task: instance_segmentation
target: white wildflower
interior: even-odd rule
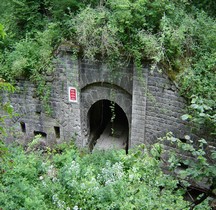
[[[74,206],[73,209],[74,210],[79,210],[78,206]]]

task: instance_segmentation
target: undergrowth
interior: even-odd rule
[[[187,188],[179,188],[179,181],[175,176],[166,174],[162,170],[160,156],[162,151],[162,147],[158,145],[148,148],[142,145],[137,148],[130,151],[129,155],[126,155],[124,150],[97,151],[91,154],[77,149],[73,143],[59,145],[54,148],[42,148],[33,149],[31,143],[25,151],[21,146],[17,145],[8,147],[1,143],[1,149],[6,148],[5,153],[1,155],[0,170],[0,208],[5,209],[67,209],[137,209],[190,209],[190,202],[183,199]],[[206,201],[196,206],[195,209],[210,209],[207,199]]]

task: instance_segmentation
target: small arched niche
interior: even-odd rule
[[[101,149],[105,150],[114,148],[115,149],[125,149],[127,154],[128,149],[129,129],[129,125],[128,120],[125,113],[121,107],[117,104],[108,100],[99,100],[92,105],[88,112],[88,121],[90,133],[88,143],[89,141],[89,147],[91,151],[94,149]]]

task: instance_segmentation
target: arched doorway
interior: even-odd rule
[[[124,148],[127,154],[128,149],[129,127],[128,120],[122,108],[117,104],[108,100],[99,100],[90,107],[88,114],[88,119],[90,132],[89,139],[89,144],[90,150],[97,149],[109,149],[113,148],[120,149]]]

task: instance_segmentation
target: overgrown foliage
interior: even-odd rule
[[[216,113],[215,109],[216,93],[215,73],[216,67],[216,42],[215,1],[163,0],[84,0],[80,1],[76,0],[42,0],[38,1],[26,0],[0,0],[0,84],[4,78],[4,88],[8,85],[5,81],[13,81],[19,78],[26,77],[36,84],[39,95],[46,105],[49,100],[49,90],[46,80],[46,75],[52,72],[56,49],[60,43],[69,40],[79,47],[79,54],[90,60],[104,59],[112,70],[119,67],[128,62],[132,62],[140,69],[143,60],[149,60],[152,71],[157,66],[167,72],[170,77],[178,83],[182,93],[189,101],[189,112],[181,117],[185,120],[190,120],[206,131],[206,137],[216,134]],[[138,207],[142,209],[189,209],[187,202],[182,199],[183,192],[177,188],[179,181],[170,176],[163,174],[159,166],[161,161],[149,152],[142,153],[139,149],[127,157],[119,152],[112,152],[108,155],[102,154],[84,155],[84,157],[73,147],[61,154],[55,153],[49,158],[45,155],[42,161],[42,152],[27,153],[21,148],[8,148],[1,144],[0,146],[4,159],[1,163],[0,186],[0,197],[3,209],[58,209],[77,208],[91,209],[94,205],[94,209],[132,209]],[[213,164],[205,159],[207,155],[201,147],[197,150],[189,146],[179,145],[183,151],[194,152],[199,162],[191,162],[194,167],[191,171],[185,170],[186,177],[196,178],[193,173],[210,178],[214,177],[215,169]],[[204,203],[200,209],[209,209]],[[98,163],[99,157],[105,157]],[[178,163],[177,158],[172,158]],[[205,145],[203,140],[201,144]]]
[[[126,155],[124,151],[98,151],[90,154],[77,150],[74,145],[60,145],[54,149],[46,148],[46,150],[34,150],[31,143],[25,152],[22,148],[16,145],[15,147],[10,146],[3,162],[0,162],[0,207],[4,209],[97,209],[180,209],[190,209],[190,202],[184,200],[185,189],[178,186],[180,181],[173,176],[165,174],[161,169],[161,159],[162,145],[156,145],[148,149],[143,144]],[[197,205],[195,209],[210,209],[207,199],[204,203]]]
[[[9,117],[12,118],[13,114],[14,114],[13,111],[13,107],[9,104],[11,103],[5,102],[7,103],[2,102],[2,98],[0,96],[0,140],[2,135],[6,135],[5,127],[4,125],[5,119]],[[1,92],[5,91],[9,93],[13,93],[15,89],[11,84],[7,83],[1,78],[0,79],[0,90]],[[1,150],[1,146],[0,145],[0,150]],[[1,151],[0,152],[1,154]]]
[[[89,59],[93,60],[100,58],[109,64],[110,68],[117,68],[124,63],[133,62],[140,68],[143,60],[149,60],[152,65],[153,70],[157,64],[162,69],[168,72],[171,78],[177,81],[184,95],[190,102],[192,96],[199,97],[205,105],[212,109],[208,113],[211,117],[215,117],[215,97],[216,89],[215,81],[216,45],[215,36],[216,32],[215,13],[215,1],[194,1],[182,0],[178,1],[158,0],[153,1],[145,0],[122,0],[118,1],[110,0],[65,0],[61,1],[51,0],[32,1],[30,0],[11,1],[1,0],[1,12],[0,22],[4,24],[8,36],[0,43],[2,51],[0,58],[0,76],[7,80],[22,75],[29,76],[40,88],[38,92],[45,92],[40,90],[45,86],[44,74],[52,68],[52,59],[54,59],[56,46],[64,40],[69,40],[78,46],[82,55]]]
[[[2,24],[0,24],[0,38],[3,39],[5,37],[5,33],[4,28]]]
[[[194,207],[202,202],[209,197],[216,197],[216,176],[215,178],[216,170],[216,152],[215,147],[208,145],[205,139],[200,139],[194,142],[189,136],[185,136],[185,141],[183,141],[175,137],[174,137],[172,133],[168,133],[166,136],[160,139],[162,144],[168,142],[171,147],[176,149],[167,150],[168,155],[166,154],[168,158],[165,162],[169,169],[169,171],[176,175],[179,180],[179,184],[186,189],[189,186],[193,185],[198,188],[203,188],[204,193],[201,193],[199,197],[193,200],[190,209],[194,209]],[[191,194],[188,192],[189,196]]]

